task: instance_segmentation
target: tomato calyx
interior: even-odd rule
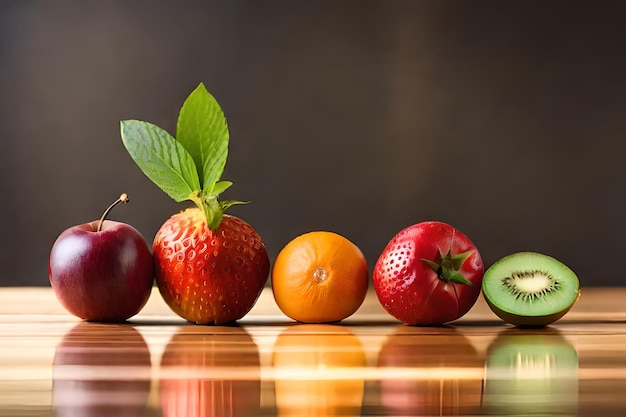
[[[459,271],[462,265],[472,252],[473,251],[469,251],[453,255],[452,256],[451,249],[444,255],[439,247],[434,261],[423,258],[420,259],[425,263],[437,274],[438,278],[446,282],[450,282],[472,286],[473,286],[473,283],[466,279]]]

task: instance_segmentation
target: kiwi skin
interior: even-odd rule
[[[578,295],[575,301],[570,306],[563,310],[550,315],[538,316],[521,316],[509,313],[502,310],[493,304],[485,297],[486,302],[494,313],[505,322],[509,323],[521,328],[544,327],[555,322],[564,316],[571,308],[580,296],[580,291],[578,291]]]
[[[569,312],[580,296],[580,285],[575,273],[565,265],[559,261],[549,256],[534,252],[520,252],[506,256],[493,264],[485,273],[483,281],[483,297],[492,311],[500,318],[504,321],[519,327],[524,327],[528,328],[537,327],[544,327],[557,321]],[[551,314],[545,315],[530,315],[516,314],[513,312],[505,310],[506,306],[502,303],[500,308],[496,303],[491,301],[489,296],[485,290],[486,285],[489,279],[489,269],[494,269],[497,265],[508,261],[508,260],[518,256],[523,256],[538,257],[549,260],[563,269],[569,271],[576,280],[576,295],[568,306]],[[526,266],[532,270],[534,265],[530,264]]]

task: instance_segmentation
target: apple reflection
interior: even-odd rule
[[[380,402],[385,414],[394,415],[428,416],[435,415],[466,415],[475,414],[480,407],[484,360],[480,356],[468,338],[453,328],[439,328],[435,331],[431,328],[407,326],[398,326],[382,345],[378,358],[378,366],[383,376],[379,382],[380,390]]]
[[[118,325],[81,322],[69,331],[56,346],[53,362],[53,376],[52,399],[57,416],[140,416],[144,413],[149,395],[151,382],[150,369],[151,365],[149,348],[140,333],[130,325]]]
[[[260,410],[260,360],[257,346],[251,336],[242,328],[234,327],[185,326],[171,338],[162,355],[159,386],[162,411],[164,417],[235,416],[259,415]]]
[[[277,411],[280,416],[355,416],[360,415],[365,383],[358,373],[366,364],[365,352],[359,339],[345,327],[327,324],[298,324],[289,327],[279,334],[274,346],[272,361],[276,374],[275,387],[275,396]]]
[[[501,414],[510,416],[535,415],[568,415],[577,413],[578,397],[578,355],[573,346],[556,331],[551,329],[528,331],[515,329],[501,333],[489,347],[486,363],[484,395],[483,402],[486,411],[490,414]]]

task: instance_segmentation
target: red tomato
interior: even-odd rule
[[[475,303],[480,293],[484,269],[484,264],[477,248],[463,233],[446,223],[431,221],[413,225],[399,232],[387,245],[374,266],[373,282],[379,301],[386,311],[394,317],[408,324],[425,325],[443,324],[457,319],[466,314]]]

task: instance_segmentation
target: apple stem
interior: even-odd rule
[[[108,214],[112,209],[112,208],[121,203],[122,203],[126,204],[129,200],[128,196],[126,193],[122,193],[119,198],[106,209],[99,221],[97,229],[97,232],[100,232],[102,228],[103,223],[105,219]]]

